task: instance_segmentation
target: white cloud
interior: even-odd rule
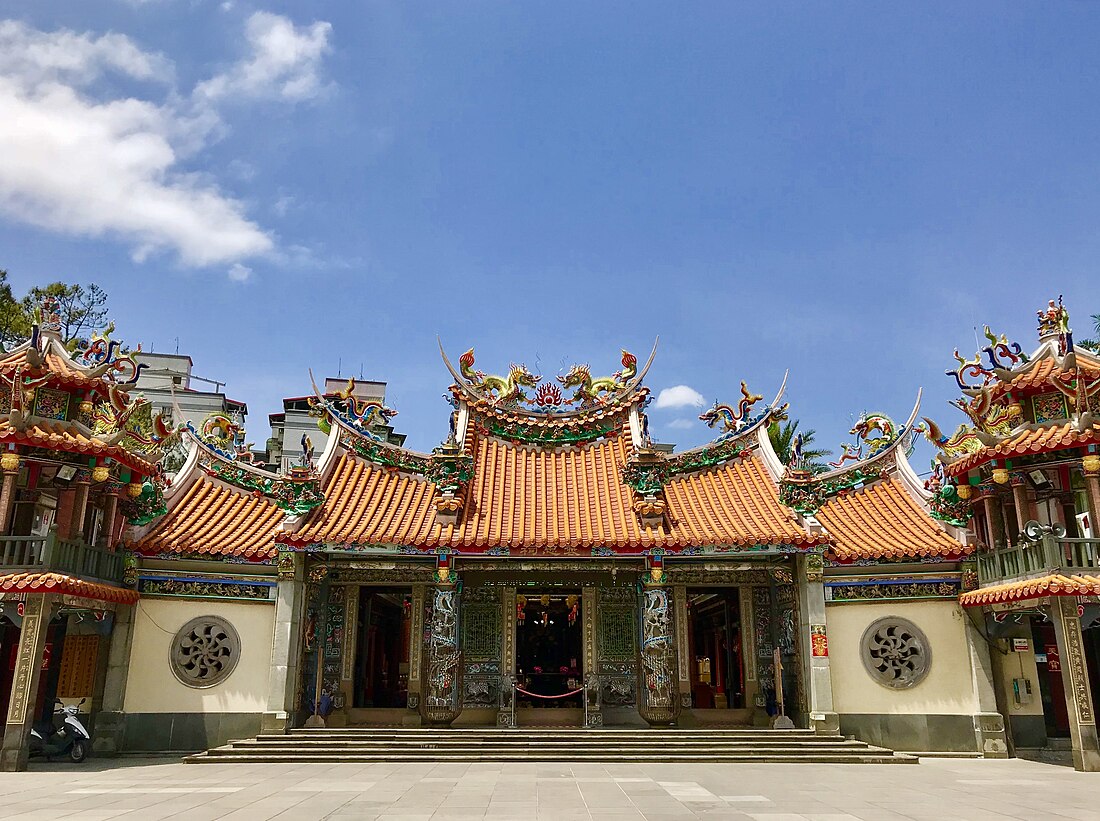
[[[250,55],[225,72],[198,85],[195,90],[196,99],[216,100],[226,98],[273,98],[294,101],[316,97],[322,89],[320,71],[322,58],[330,51],[328,40],[332,27],[328,22],[315,22],[309,26],[297,27],[287,18],[266,12],[255,12],[247,20],[245,35],[251,50]]]
[[[231,281],[242,283],[248,281],[251,277],[253,273],[252,269],[239,263],[234,263],[228,270],[227,275]]]
[[[288,101],[313,95],[320,86],[319,59],[327,49],[328,23],[317,23],[301,31],[285,18],[263,13],[250,17],[246,34],[255,54],[229,73],[202,84],[190,98],[173,89],[173,64],[163,55],[145,51],[124,35],[35,30],[17,21],[0,22],[0,212],[12,219],[69,235],[115,237],[129,243],[138,262],[157,252],[173,251],[184,265],[202,267],[274,253],[273,237],[246,215],[244,207],[207,176],[181,171],[180,160],[202,150],[226,128],[212,104],[211,83],[226,91],[269,93]],[[95,83],[107,73],[154,85],[140,96],[97,97]],[[236,264],[229,271],[246,280],[250,269]]]
[[[672,429],[685,430],[693,428],[695,425],[695,421],[688,418],[677,418],[667,424],[667,427]]]
[[[0,20],[0,75],[5,77],[17,74],[24,83],[64,82],[74,85],[87,84],[99,78],[105,71],[113,70],[138,80],[166,80],[172,77],[172,64],[162,55],[143,51],[124,35],[109,33],[97,38],[69,31],[43,32],[32,29],[20,22]]]
[[[684,385],[680,385],[669,388],[661,389],[655,404],[656,409],[691,407],[701,407],[706,404],[703,396],[691,387]]]

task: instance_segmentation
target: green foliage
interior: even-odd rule
[[[1074,343],[1078,346],[1095,353],[1100,353],[1100,314],[1095,314],[1090,316],[1094,326],[1093,329],[1097,337],[1076,342]]]
[[[105,327],[108,312],[106,291],[93,283],[84,285],[56,282],[32,288],[21,300],[16,298],[8,281],[8,272],[0,268],[0,345],[5,351],[22,342],[30,336],[35,311],[44,297],[51,296],[57,300],[63,341],[72,346],[85,341],[92,331]]]
[[[108,312],[106,291],[93,283],[86,286],[76,284],[69,284],[58,281],[44,286],[32,288],[22,301],[23,308],[29,315],[47,296],[57,299],[60,319],[62,340],[67,343],[77,340],[84,340],[95,330],[105,326]]]
[[[30,317],[21,303],[14,297],[11,286],[7,281],[8,273],[4,270],[0,270],[0,344],[6,350],[29,336],[31,324]]]
[[[781,424],[777,421],[772,421],[768,427],[768,435],[773,448],[781,461],[785,466],[791,462],[793,444],[798,432],[799,420],[789,420]],[[816,432],[811,429],[802,433],[803,439],[803,456],[805,460],[807,469],[814,473],[820,473],[828,470],[828,466],[822,460],[832,454],[830,450],[810,447],[815,439]]]

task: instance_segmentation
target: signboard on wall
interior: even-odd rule
[[[1045,653],[1047,660],[1047,668],[1048,672],[1061,672],[1060,659],[1057,644],[1048,644],[1045,648]]]

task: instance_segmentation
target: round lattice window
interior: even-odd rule
[[[187,686],[201,688],[213,686],[224,680],[231,674],[239,659],[240,651],[240,640],[236,631],[229,622],[219,616],[201,616],[188,621],[177,633],[172,641],[170,655],[171,668],[178,679]]]
[[[931,664],[931,652],[928,640],[921,630],[908,620],[896,617],[886,617],[873,622],[864,633],[861,643],[861,653],[864,664],[872,678],[884,686],[895,689],[904,689],[918,684],[927,674]]]

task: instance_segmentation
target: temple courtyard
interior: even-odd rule
[[[1031,819],[1100,819],[1100,776],[1074,772],[1072,768],[1020,760],[925,759],[919,766],[877,765],[606,764],[532,763],[313,764],[197,766],[161,759],[90,760],[85,767],[34,762],[30,771],[3,775],[0,818],[136,819],[248,819],[441,819],[486,818],[525,821],[712,819],[753,819],[757,821],[849,821]]]

